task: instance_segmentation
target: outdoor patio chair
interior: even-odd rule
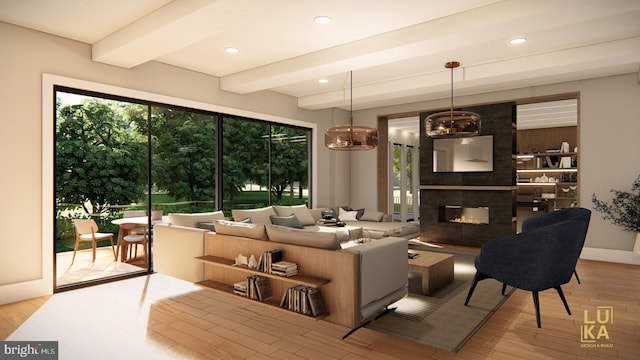
[[[147,227],[142,227],[142,234],[138,234],[130,233],[122,237],[122,244],[118,243],[119,252],[120,254],[120,246],[124,247],[120,255],[124,257],[120,261],[127,261],[128,258],[134,259],[137,258],[137,245],[142,245],[144,253],[145,260],[145,264],[147,260],[147,244],[148,238],[150,234]]]
[[[75,259],[76,253],[81,242],[92,242],[93,256],[93,262],[96,258],[96,250],[97,242],[105,240],[110,240],[114,258],[117,260],[113,239],[114,233],[100,233],[98,226],[93,219],[74,219],[73,221],[76,237],[73,256],[71,264],[73,264]]]

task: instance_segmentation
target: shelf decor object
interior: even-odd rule
[[[350,82],[350,120],[349,125],[338,126],[329,128],[325,134],[325,145],[328,149],[332,150],[353,151],[374,149],[378,143],[378,133],[377,129],[364,126],[353,126],[353,91],[352,70],[349,74]]]
[[[445,63],[445,68],[451,69],[451,91],[450,89],[451,105],[450,110],[429,115],[425,120],[425,127],[426,135],[433,138],[450,137],[469,137],[478,135],[480,131],[480,117],[477,113],[465,111],[454,111],[453,92],[453,69],[460,66],[459,62],[454,61]]]

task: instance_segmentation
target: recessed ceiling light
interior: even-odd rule
[[[328,83],[330,81],[327,79],[319,79],[318,82],[324,84],[324,83]]]
[[[331,23],[332,22],[332,18],[327,16],[318,16],[314,18],[314,22],[318,24],[322,24],[322,25]]]
[[[511,40],[510,39],[510,44],[515,45],[517,45],[525,43],[527,40],[527,39],[523,37],[518,37],[520,38],[515,38]]]
[[[226,49],[225,47],[225,52],[232,54],[238,53],[239,51],[239,49],[234,47],[227,47]]]

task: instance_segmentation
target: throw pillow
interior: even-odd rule
[[[212,222],[198,222],[196,225],[197,228],[204,229],[214,232],[216,231],[215,228],[215,224]]]
[[[270,216],[271,222],[271,223],[275,225],[279,225],[294,228],[303,229],[303,227],[298,219],[295,214],[292,214],[288,216],[276,216],[272,215]]]
[[[368,221],[379,222],[383,220],[384,214],[383,212],[365,212],[360,218],[361,221]]]
[[[333,209],[328,209],[330,210],[325,210],[321,213],[323,218],[328,217],[326,218],[330,218],[337,219],[338,217],[339,216],[335,213]]]
[[[288,216],[294,214],[298,219],[301,225],[304,226],[315,225],[315,220],[311,212],[306,205],[298,205],[294,206],[273,206],[277,216]]]
[[[215,225],[216,233],[219,234],[230,235],[255,239],[262,240],[267,240],[266,232],[264,224],[259,224],[245,223],[223,220],[216,220]]]
[[[344,207],[342,208],[346,211],[355,211],[357,212],[356,217],[357,220],[361,220],[360,219],[366,210],[363,208],[358,209],[354,209],[350,207]]]
[[[357,216],[358,212],[356,211],[347,211],[341,208],[339,210],[339,217],[341,221],[358,221]]]

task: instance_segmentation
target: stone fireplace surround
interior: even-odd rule
[[[514,234],[516,230],[516,199],[517,195],[516,176],[516,125],[515,102],[470,107],[459,109],[478,113],[481,117],[481,135],[493,135],[493,172],[433,172],[433,139],[421,135],[420,154],[421,161],[420,170],[420,237],[422,241],[444,243],[468,246],[480,246],[485,242],[498,236]],[[445,206],[458,206],[472,208],[488,208],[488,224],[478,224],[450,221],[440,221],[441,208]],[[421,134],[425,134],[424,129],[424,120],[431,112],[420,113]]]

